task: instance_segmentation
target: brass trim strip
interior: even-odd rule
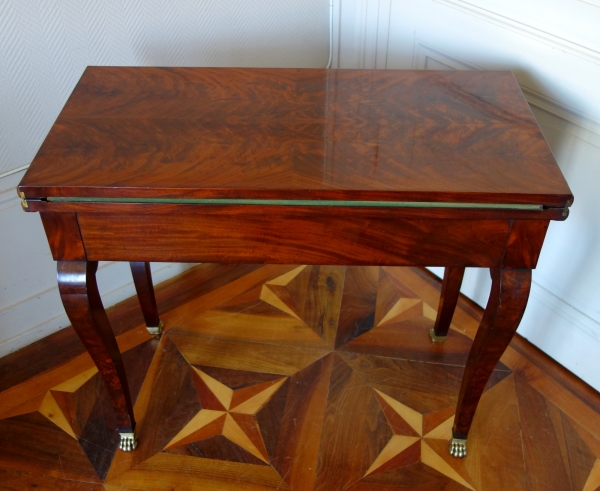
[[[275,206],[319,206],[352,207],[401,208],[449,208],[472,209],[502,209],[521,210],[542,211],[544,206],[533,204],[509,204],[487,203],[463,203],[441,202],[412,202],[390,201],[360,201],[338,200],[278,200],[256,199],[236,199],[156,198],[112,198],[90,197],[47,197],[48,202],[84,202],[105,203],[176,204],[223,205],[252,205]]]

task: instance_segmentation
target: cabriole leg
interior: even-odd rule
[[[118,428],[121,438],[120,448],[126,451],[133,450],[137,444],[134,432],[135,423],[131,399],[121,355],[98,291],[95,274],[98,266],[98,262],[78,261],[58,261],[58,285],[64,307],[73,327],[99,370],[110,396],[116,416]]]
[[[456,307],[464,274],[465,267],[446,267],[445,269],[437,315],[434,328],[430,329],[430,337],[433,343],[438,343],[444,342],[447,337],[452,318]]]
[[[524,312],[528,299],[531,283],[531,270],[492,269],[492,288],[486,309],[470,352],[461,385],[453,431],[453,438],[450,445],[450,453],[456,457],[462,457],[466,455],[466,440],[476,409],[485,387],[493,371],[516,331]]]
[[[153,335],[158,335],[162,333],[163,325],[162,321],[160,321],[157,307],[149,262],[130,262],[130,265],[135,286],[146,324],[148,332]]]

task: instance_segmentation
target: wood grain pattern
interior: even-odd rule
[[[290,270],[292,266],[282,265],[228,265],[204,264],[199,268],[194,268],[183,275],[186,281],[182,284],[173,279],[167,281],[164,298],[157,294],[157,301],[160,306],[167,329],[177,324],[180,319],[205,311],[262,284],[266,281],[276,277]]]
[[[34,489],[37,491],[102,491],[107,488],[101,484],[88,483],[79,481],[67,480],[62,479],[36,475],[26,473],[12,472],[0,470],[0,482],[4,491],[21,491],[25,489]]]
[[[116,423],[109,395],[91,360],[65,363],[61,354],[48,352],[60,365],[4,391],[0,401],[7,411],[0,415],[0,487],[11,490],[29,489],[122,490],[144,489],[149,491],[226,489],[271,490],[347,489],[369,491],[431,490],[522,491],[550,490],[589,491],[600,486],[600,417],[594,408],[600,401],[600,395],[587,391],[579,399],[565,372],[545,371],[551,360],[540,359],[532,346],[514,340],[488,380],[469,434],[469,454],[464,460],[450,457],[448,447],[464,368],[450,359],[442,360],[427,336],[440,295],[441,283],[418,269],[384,267],[325,268],[288,266],[275,273],[267,268],[241,267],[236,275],[229,266],[201,266],[181,275],[185,285],[197,294],[198,306],[188,294],[174,292],[173,283],[157,287],[156,298],[168,300],[169,312],[180,320],[159,339],[135,334],[146,330],[139,312],[136,325],[119,336],[132,390],[139,435],[139,449],[132,453],[117,452]],[[244,325],[249,329],[272,318],[273,311],[257,307],[251,317],[239,309],[250,298],[269,306],[255,294],[266,285],[286,288],[288,301],[301,316],[280,310],[279,319],[313,322],[320,317],[343,317],[346,304],[350,310],[347,320],[370,318],[375,326],[355,333],[337,348],[331,343],[319,349],[297,345],[297,336],[282,323],[278,340],[272,340],[268,331],[257,329],[251,343],[226,334],[222,326],[199,334],[197,321],[211,312],[230,313],[218,322]],[[483,313],[460,298],[447,342],[460,334],[463,348],[454,345],[455,355],[465,359],[470,348],[470,337],[459,332],[468,317],[476,326]],[[194,424],[194,419],[213,404],[206,396],[211,390],[221,394],[219,428]],[[413,351],[402,351],[406,336],[395,339],[380,329],[396,329],[424,317],[429,326],[413,327]],[[197,433],[187,442],[170,443],[187,426]],[[327,278],[336,278],[335,301],[328,300]],[[71,429],[55,424],[57,407]],[[43,403],[49,393],[55,402],[51,416]],[[207,277],[213,278],[210,289],[193,288]],[[359,309],[351,309],[350,296],[357,297]],[[211,383],[198,385],[200,371]],[[227,280],[216,280],[219,268]],[[434,313],[423,317],[424,305]],[[127,317],[129,307],[116,309]],[[224,428],[228,415],[233,422]]]
[[[75,213],[51,213],[40,213],[40,215],[52,254],[54,260],[68,260],[81,261],[86,259],[86,252],[82,240],[76,215]]]
[[[503,267],[522,269],[535,269],[546,233],[549,225],[549,221],[542,220],[538,221],[531,221],[515,220],[512,225],[510,235],[507,242],[505,255],[503,261]]]
[[[53,196],[282,198],[535,203],[563,207],[572,195],[511,72],[202,68],[88,67],[19,186],[28,198]]]
[[[450,326],[456,307],[464,274],[464,268],[458,267],[445,267],[441,293],[434,330],[436,336],[447,336]]]
[[[528,430],[523,441],[524,458],[527,468],[534,469],[536,475],[544,476],[544,479],[529,479],[529,488],[533,491],[548,489],[550,483],[558,489],[583,489],[583,482],[577,488],[573,487],[569,458],[566,446],[563,421],[559,411],[545,400],[538,392],[519,381],[517,385],[517,392],[519,399],[526,402],[521,410],[521,418],[527,425]],[[590,472],[595,459],[588,459],[586,477]],[[545,449],[550,450],[548,456]],[[585,459],[582,463],[586,464]]]
[[[489,377],[511,340],[518,326],[526,306],[531,285],[531,270],[510,270],[492,269],[492,287],[486,310],[469,355],[461,387],[457,409],[457,416],[453,429],[453,433],[456,438],[466,438],[478,403]]]
[[[155,368],[153,367],[154,378],[151,383],[156,389],[168,393],[170,397],[148,399],[148,394],[141,400],[140,410],[145,416],[144,422],[138,429],[139,447],[133,454],[133,462],[138,463],[147,459],[167,446],[185,425],[202,407],[198,393],[193,382],[193,370],[184,362],[184,358],[174,344],[167,338],[162,338],[160,348],[161,356],[154,359]],[[169,372],[170,366],[178,364],[186,369]]]
[[[95,483],[101,482],[84,452],[75,439],[66,433],[42,415],[36,412],[7,419],[0,421],[0,464],[1,468],[46,475],[53,477]],[[62,455],[69,456],[68,461],[62,462]],[[22,435],[31,435],[23,441]],[[16,446],[15,442],[23,442]]]
[[[151,272],[149,263],[145,262],[130,262],[130,266],[138,299],[143,313],[146,326],[151,327],[157,327],[160,322],[158,310],[156,302]]]
[[[352,369],[340,358],[336,356],[331,377],[328,403],[325,414],[325,422],[320,459],[315,490],[342,490],[363,477],[393,434],[383,415],[374,393]],[[358,412],[369,416],[367,418],[354,419],[353,415]],[[355,451],[360,448],[360,452]]]
[[[63,362],[67,362],[86,351],[73,331],[69,329],[63,329],[49,336],[18,351],[0,359],[0,392],[4,391],[55,367]],[[60,349],[54,349],[60,345]]]
[[[348,337],[345,345],[339,347],[342,351],[404,358],[414,360],[426,360],[465,366],[466,362],[466,354],[471,345],[471,340],[459,332],[453,331],[444,343],[437,343],[430,347],[431,341],[429,336],[424,337],[420,333],[429,331],[434,325],[436,313],[432,306],[423,300],[395,276],[394,269],[381,268],[377,285],[373,288],[376,301],[374,322],[374,326],[355,333],[353,338]],[[354,299],[359,306],[361,297],[345,290],[348,300],[344,306],[349,314],[356,310],[352,305]],[[436,292],[436,303],[440,295]],[[367,294],[370,289],[366,289],[363,294]],[[348,283],[351,289],[353,283]]]
[[[168,444],[170,451],[186,457],[236,453],[244,464],[255,458],[272,465],[256,417],[274,394],[264,381],[239,389],[240,404],[231,407],[234,390],[192,364],[292,376],[334,352],[360,373],[360,365],[377,366],[372,357],[426,361],[418,332],[437,318],[431,304],[405,289],[399,276],[385,269],[377,277],[375,309],[362,318],[342,317],[343,327],[337,331],[341,307],[364,278],[357,274],[344,295],[345,271],[337,265],[441,265],[450,268],[434,330],[446,335],[450,326],[461,273],[465,266],[493,267],[494,289],[466,366],[454,427],[455,436],[466,437],[481,394],[495,385],[493,371],[515,331],[527,301],[531,270],[537,262],[549,220],[565,218],[573,198],[511,73],[505,72],[462,72],[137,68],[98,67],[86,70],[19,187],[32,203],[25,209],[46,214],[46,230],[55,257],[68,261],[59,263],[59,287],[69,317],[98,367],[116,412],[116,427],[131,432],[136,424],[119,350],[138,346],[147,340],[137,328],[122,334],[116,342],[93,278],[99,260],[130,260],[147,326],[159,322],[147,261],[272,263],[313,265],[287,269],[263,283],[274,270],[249,271],[227,295],[221,288],[212,289],[201,307],[184,307],[165,314],[176,326],[165,340],[170,355],[159,358],[166,366],[190,364],[178,380],[180,392],[193,380],[199,412],[224,411],[225,418],[193,418],[175,432],[179,419],[159,438],[151,437],[145,457]],[[412,417],[415,408],[396,400],[373,378],[379,398],[422,433],[425,419],[431,431],[441,434],[449,423],[448,407],[436,407],[435,415]],[[38,411],[76,439],[80,430],[66,417],[76,413],[72,397],[59,390],[41,396]],[[448,463],[432,443],[421,442],[421,461],[456,483],[473,488],[462,467]],[[393,438],[366,476],[374,484],[397,466],[408,446]],[[427,361],[459,367],[474,330],[471,325]],[[240,205],[160,202],[156,199],[203,198],[266,198],[268,203]],[[425,202],[417,207],[353,206],[342,200],[405,201]],[[14,417],[31,408],[23,400],[3,413]],[[109,434],[91,434],[105,448],[111,447]],[[307,198],[313,206],[268,201]],[[125,467],[141,465],[140,456],[123,460]],[[99,397],[92,412],[96,421],[104,399]],[[361,480],[345,477],[341,481],[345,488]],[[107,467],[100,462],[95,470],[104,477]],[[397,350],[397,340],[415,340]],[[144,415],[152,404],[144,397]],[[487,204],[476,211],[469,203]],[[368,310],[372,296],[358,311]],[[248,348],[258,355],[248,360]],[[172,450],[178,441],[187,447]]]
[[[304,268],[288,282],[280,286],[280,290],[293,304],[299,318],[317,334],[329,347],[333,346],[340,309],[345,270],[342,268],[330,266],[314,266]]]
[[[580,379],[573,379],[572,373],[562,366],[555,363],[553,359],[539,350],[535,349],[533,344],[524,338],[516,335],[511,343],[510,348],[518,353],[521,358],[534,365],[538,371],[551,375],[552,378],[559,383],[563,391],[567,391],[571,393],[578,399],[584,401],[587,406],[600,415],[600,399],[596,390]]]
[[[237,212],[226,219],[205,209],[197,208],[196,214],[162,215],[122,215],[80,214],[78,218],[89,260],[128,260],[191,262],[230,262],[292,264],[300,262],[305,264],[366,265],[444,265],[453,264],[469,266],[496,267],[500,265],[511,222],[490,220],[440,220],[398,219],[391,210],[386,216],[373,216],[365,209],[358,216],[355,211],[337,208],[328,210],[312,209],[310,213],[299,212],[289,207],[259,207],[246,213]],[[152,242],[147,240],[148,230],[169,230],[168,234],[154,234]]]
[[[335,345],[336,349],[347,342],[361,335],[374,327],[374,319],[376,307],[379,275],[379,267],[347,267],[346,272],[342,300]]]
[[[119,430],[123,432],[132,432],[136,426],[133,414],[133,406],[122,360],[116,340],[100,298],[95,278],[95,273],[98,266],[96,262],[62,262],[58,262],[58,279],[59,289],[65,309],[73,327],[97,366],[104,380],[111,397],[116,416]]]
[[[239,462],[199,458],[165,453],[151,458],[134,469],[124,473],[110,481],[111,484],[139,489],[167,489],[177,486],[183,489],[201,490],[208,489],[217,489],[227,491],[236,491],[242,489],[252,491],[291,491],[289,486],[272,467],[263,465],[255,465]]]
[[[419,360],[453,364],[465,367],[471,342],[469,338],[458,332],[452,332],[444,343],[432,343],[428,333],[425,337],[421,335],[425,331],[427,334],[434,324],[432,319],[424,317],[420,312],[405,320],[377,327],[344,345],[340,350],[383,356],[401,357],[413,360]],[[423,303],[417,306],[423,309]]]
[[[266,371],[284,375],[291,375],[308,364],[314,362],[328,354],[329,350],[325,348],[298,347],[287,344],[258,342],[231,338],[219,338],[212,335],[204,335],[179,329],[171,331],[170,337],[191,364],[205,364],[218,367],[231,367],[260,372]],[[248,353],[252,353],[253,357],[248,357]],[[297,344],[297,337],[293,340]]]
[[[281,423],[274,466],[292,489],[313,489],[317,473],[317,467],[316,462],[319,457],[321,446],[325,409],[327,403],[331,373],[334,356],[330,354],[299,371],[290,380],[290,386]]]
[[[524,428],[525,423],[519,412],[521,406],[518,399],[515,376],[511,374],[498,383],[493,390],[489,390],[483,394],[480,403],[480,407],[470,432],[470,436],[484,431],[487,435],[486,439],[470,438],[468,446],[469,458],[464,460],[464,465],[476,489],[491,489],[530,490],[527,484],[527,476],[533,477],[534,473],[524,462],[522,446],[514,443],[522,441],[522,432],[527,432],[529,428]],[[489,468],[492,461],[495,468],[510,470],[509,472],[490,472]]]

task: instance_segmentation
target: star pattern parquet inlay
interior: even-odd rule
[[[161,313],[166,329],[161,339],[150,340],[142,325],[119,336],[136,401],[139,447],[134,453],[119,452],[110,425],[111,412],[103,385],[86,354],[4,391],[0,409],[0,481],[15,482],[14,489],[34,483],[71,482],[74,489],[130,490],[270,489],[340,491],[420,489],[469,490],[554,490],[591,491],[600,488],[600,419],[578,417],[585,409],[562,393],[560,387],[534,370],[510,347],[487,385],[469,440],[469,455],[463,460],[451,458],[447,450],[463,368],[477,321],[458,308],[447,343],[432,346],[427,332],[434,322],[439,292],[417,270],[406,268],[299,266],[263,266],[225,280],[203,292]]]
[[[234,391],[209,375],[192,366],[194,382],[198,391],[202,408],[174,438],[167,444],[166,449],[221,435],[264,462],[269,463],[269,457],[255,416],[286,381],[287,377],[277,379],[244,387]]]
[[[390,440],[367,471],[364,477],[414,463],[422,462],[448,477],[472,490],[474,489],[470,478],[459,461],[448,455],[447,449],[442,444],[442,452],[438,453],[434,449],[439,449],[440,445],[430,446],[429,440],[439,440],[446,442],[454,420],[453,415],[426,433],[424,429],[423,415],[390,397],[379,390],[375,389],[376,396],[384,414],[394,433]],[[460,473],[457,468],[464,471]]]

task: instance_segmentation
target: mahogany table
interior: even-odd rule
[[[68,317],[99,369],[110,394],[119,425],[122,450],[133,450],[136,444],[134,416],[122,360],[96,286],[95,274],[98,260],[129,261],[147,325],[155,333],[161,332],[148,261],[300,264],[445,266],[446,270],[432,342],[442,342],[447,334],[465,266],[491,268],[492,284],[490,297],[464,372],[450,447],[452,455],[465,456],[468,431],[486,382],[516,330],[527,302],[532,277],[550,220],[565,220],[572,200],[571,193],[511,72],[284,69],[94,67],[87,68],[18,187],[24,210],[40,213],[53,256],[58,262],[58,286]]]

